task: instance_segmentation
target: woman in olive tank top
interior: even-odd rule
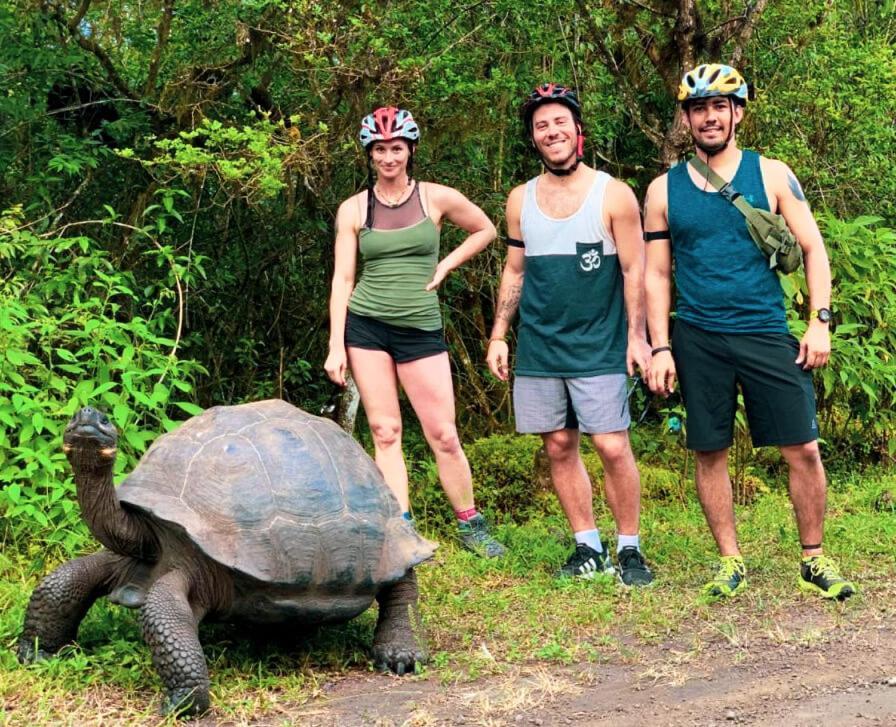
[[[457,435],[452,378],[436,291],[440,283],[454,269],[485,248],[496,237],[496,229],[484,212],[454,188],[412,179],[413,155],[421,132],[409,112],[395,107],[379,108],[362,121],[360,139],[368,160],[368,188],[341,203],[336,219],[335,264],[331,293],[329,354],[324,367],[330,379],[344,387],[348,367],[358,387],[375,446],[375,459],[386,481],[409,520],[408,476],[401,446],[402,423],[398,395],[399,384],[406,392],[435,457],[442,486],[457,515],[461,543],[487,558],[503,555],[504,548],[491,536],[485,521],[475,508],[470,468]],[[445,219],[471,234],[461,245],[439,261],[440,227]],[[356,281],[359,252],[362,264],[360,279]]]

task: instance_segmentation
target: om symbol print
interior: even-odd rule
[[[595,249],[591,249],[582,254],[580,260],[580,268],[587,273],[600,267],[601,261],[599,251]]]

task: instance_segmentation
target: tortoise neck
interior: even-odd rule
[[[111,551],[119,554],[152,561],[158,558],[159,542],[144,516],[123,508],[116,494],[113,477],[114,454],[109,456],[90,449],[73,448],[67,453],[73,469],[78,500],[83,518],[98,541]]]

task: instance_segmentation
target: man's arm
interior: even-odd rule
[[[648,188],[644,204],[645,236],[655,238],[646,244],[646,294],[647,322],[653,350],[670,346],[669,321],[671,306],[671,270],[672,266],[671,241],[668,236],[667,174],[654,180]],[[649,386],[654,393],[666,396],[674,390],[676,375],[675,365],[670,350],[658,351],[652,356]]]
[[[606,197],[610,229],[615,241],[620,268],[623,276],[623,289],[628,322],[627,369],[630,376],[634,374],[636,365],[643,375],[647,377],[650,364],[650,351],[646,337],[645,314],[645,254],[640,212],[635,194],[627,184],[613,179],[607,188]]]
[[[797,238],[803,253],[809,297],[810,311],[831,307],[831,275],[829,261],[821,234],[798,180],[786,164],[776,160],[762,159],[762,170],[772,182],[770,186],[777,203],[777,210],[785,219],[790,229]],[[800,343],[800,352],[796,362],[808,370],[823,366],[827,363],[830,355],[830,337],[829,324],[812,317]]]
[[[524,248],[508,244],[507,255],[500,282],[495,319],[490,337],[487,355],[487,362],[492,373],[502,381],[507,381],[509,374],[509,348],[505,338],[518,308],[523,286],[525,262]],[[506,208],[507,235],[509,239],[521,240],[520,219],[524,193],[524,185],[514,189],[509,195]]]

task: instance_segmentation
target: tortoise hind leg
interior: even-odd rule
[[[428,658],[417,606],[418,592],[415,573],[412,568],[403,578],[376,596],[379,606],[379,615],[374,637],[373,652],[374,663],[377,668],[390,670],[400,675],[414,671],[415,664],[424,664]]]
[[[165,687],[166,694],[162,708],[163,714],[198,715],[207,711],[210,705],[208,669],[198,636],[198,625],[207,610],[203,607],[195,607],[189,602],[190,582],[183,572],[174,569],[157,580],[148,592],[140,617],[144,638],[151,651],[153,663]]]
[[[126,565],[129,559],[104,550],[93,554],[68,561],[44,578],[33,592],[27,610],[18,644],[18,658],[21,663],[32,663],[48,657],[75,640],[80,623],[95,600],[108,593],[117,575]]]

